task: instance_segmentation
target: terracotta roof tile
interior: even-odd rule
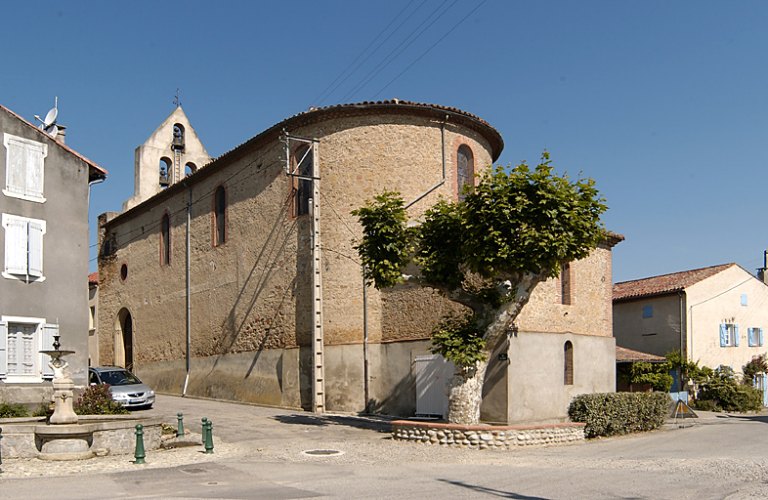
[[[616,346],[616,363],[643,362],[648,362],[652,363],[657,362],[662,362],[666,361],[666,358],[652,354],[634,350],[618,346]]]
[[[0,104],[0,109],[1,109],[13,117],[17,119],[38,133],[43,137],[49,140],[55,144],[87,164],[102,177],[106,177],[108,173],[107,170],[101,167],[93,161],[66,145],[54,139],[33,124],[11,110]]]
[[[90,273],[88,276],[88,281],[89,285],[92,284],[98,285],[99,275],[98,271],[96,272]]]
[[[613,287],[613,300],[616,301],[667,294],[681,291],[694,284],[738,264],[732,263],[713,266],[629,281],[616,283]]]

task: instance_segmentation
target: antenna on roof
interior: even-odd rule
[[[40,129],[49,135],[54,138],[57,136],[59,129],[56,123],[57,118],[58,114],[58,98],[56,95],[55,100],[54,107],[48,111],[44,119],[41,119],[38,115],[34,115],[34,118],[41,122]]]

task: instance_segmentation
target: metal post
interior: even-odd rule
[[[0,465],[2,465],[2,428],[0,428]],[[2,472],[1,469],[0,472]]]
[[[190,362],[191,352],[191,295],[190,291],[191,287],[190,271],[191,263],[191,246],[190,233],[191,219],[192,191],[191,187],[188,187],[188,197],[186,215],[186,374],[182,392],[182,396],[186,396],[187,389],[190,375],[191,366]]]
[[[369,389],[369,345],[368,318],[367,295],[367,282],[365,276],[365,266],[362,267],[363,279],[363,345],[364,377],[364,412],[368,414],[370,410],[369,405],[370,398]]]
[[[204,445],[206,454],[210,454],[214,453],[214,447],[212,433],[212,421],[209,420],[206,424],[207,430],[205,434],[205,440]]]
[[[183,436],[185,433],[183,422],[183,413],[179,412],[177,415],[178,424],[177,427],[177,436]]]
[[[135,453],[134,455],[135,459],[134,464],[145,464],[145,454],[143,438],[143,425],[138,423],[135,427],[136,440]]]
[[[206,444],[206,434],[208,429],[207,426],[208,421],[207,417],[203,417],[201,421],[202,423],[202,429],[201,434],[202,432],[201,440],[202,438],[202,444]]]

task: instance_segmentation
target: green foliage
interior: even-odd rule
[[[355,247],[361,258],[367,283],[372,284],[378,289],[394,286],[400,282],[403,270],[409,261],[412,250],[412,232],[406,227],[407,217],[402,197],[398,193],[390,192],[385,192],[375,197],[373,201],[368,201],[365,206],[351,212],[353,216],[357,216],[363,228],[363,238],[361,243]]]
[[[671,401],[668,394],[660,392],[654,392],[632,393],[623,392],[619,393],[601,393],[580,395],[573,399],[568,410],[569,417],[575,422],[582,422],[586,424],[585,433],[586,437],[608,436],[653,430],[661,426],[669,413]]]
[[[384,192],[353,212],[363,227],[363,239],[356,247],[366,269],[366,277],[378,288],[390,287],[400,282],[402,271],[410,260],[412,250],[426,282],[445,288],[460,288],[469,272],[491,279],[518,277],[523,273],[557,276],[561,264],[586,257],[606,235],[599,218],[607,208],[590,178],[572,182],[567,175],[558,176],[554,172],[547,152],[534,170],[524,163],[509,171],[500,166],[484,171],[478,185],[460,202],[440,201],[426,212],[422,224],[413,230],[406,228],[407,217],[402,198],[397,193]]]
[[[446,359],[452,361],[456,366],[467,367],[472,366],[478,361],[485,361],[488,356],[484,353],[485,341],[481,332],[471,314],[463,317],[451,316],[443,319],[433,331],[431,352],[440,354]]]
[[[768,360],[765,353],[752,358],[747,364],[743,366],[742,371],[744,375],[743,383],[749,385],[753,384],[757,375],[768,373]]]
[[[741,412],[758,411],[762,408],[762,392],[748,385],[739,384],[731,367],[721,365],[703,382],[697,400],[696,407],[701,408],[702,402],[708,400],[713,402],[714,407],[727,411]]]
[[[561,264],[585,257],[605,236],[599,217],[607,208],[590,178],[571,182],[567,175],[554,175],[549,156],[545,151],[539,165],[532,171],[524,162],[508,172],[501,166],[485,171],[474,191],[466,196],[462,211],[463,260],[470,270],[488,278],[497,274],[542,273],[552,277],[557,276]]]
[[[15,403],[10,403],[2,402],[0,405],[0,418],[5,418],[26,417],[30,415],[27,409],[23,404]]]
[[[42,401],[34,411],[32,416],[39,417],[44,417],[48,418],[53,414],[54,410],[53,404],[49,401]]]
[[[711,368],[705,366],[699,367],[698,362],[691,361],[683,357],[680,350],[674,350],[666,354],[666,358],[672,369],[678,370],[681,374],[681,376],[683,387],[685,387],[688,380],[692,380],[696,383],[701,383],[711,376],[712,372]]]
[[[75,413],[79,415],[106,415],[127,414],[130,412],[121,405],[113,400],[107,384],[90,385],[77,400],[73,406]]]
[[[673,377],[669,374],[670,366],[669,362],[659,363],[636,362],[631,364],[631,377],[630,379],[633,384],[650,384],[654,391],[669,392],[673,383]]]

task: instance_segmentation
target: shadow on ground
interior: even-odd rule
[[[546,497],[528,496],[487,487],[467,483],[462,481],[443,479],[436,479],[439,481],[472,490],[487,495],[520,500],[548,500]]]
[[[315,415],[292,414],[288,415],[278,415],[271,418],[281,423],[290,424],[321,426],[329,426],[336,425],[345,426],[385,433],[391,433],[391,427],[390,420],[382,417],[370,416],[363,417],[338,415]]]

